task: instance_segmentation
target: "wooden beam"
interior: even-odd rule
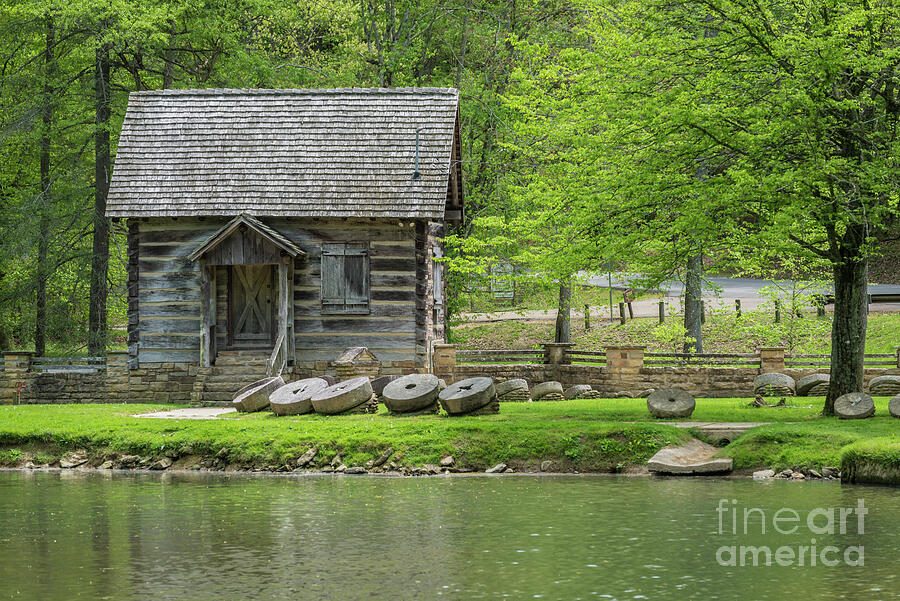
[[[276,326],[278,334],[285,334],[286,345],[289,350],[292,345],[288,343],[287,335],[293,334],[292,329],[289,325],[290,308],[292,304],[292,289],[289,265],[280,262],[277,266],[277,311]],[[287,351],[284,359],[291,360],[290,351]],[[278,340],[278,335],[274,337]]]
[[[213,362],[214,335],[215,313],[215,296],[214,273],[205,262],[201,260],[200,271],[201,307],[200,340],[200,363],[202,367],[210,367]]]

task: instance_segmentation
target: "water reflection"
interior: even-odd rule
[[[192,474],[136,475],[7,472],[0,475],[0,598],[23,599],[89,598],[94,599],[502,599],[786,599],[793,595],[816,599],[894,598],[899,500],[892,489],[810,483],[591,477],[469,477],[463,478],[263,477]],[[785,506],[804,514],[817,507],[853,507],[861,497],[869,508],[865,532],[816,536],[818,546],[865,544],[865,567],[722,567],[716,563],[716,550],[723,545],[809,545],[809,530],[787,535],[751,530],[748,535],[719,534],[719,499],[735,499],[741,507],[755,506],[770,514]]]

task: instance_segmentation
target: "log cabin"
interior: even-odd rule
[[[130,94],[110,187],[106,215],[127,225],[128,285],[128,361],[131,369],[163,363],[187,363],[209,368],[224,354],[245,351],[275,357],[298,374],[320,372],[347,347],[367,347],[384,365],[386,374],[427,369],[432,343],[443,341],[446,328],[444,302],[445,276],[440,261],[445,226],[463,219],[463,184],[460,164],[459,99],[455,89],[413,88],[405,89],[223,89],[144,91]]]

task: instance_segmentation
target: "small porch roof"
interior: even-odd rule
[[[273,245],[293,258],[307,254],[289,239],[261,221],[247,214],[240,214],[234,218],[204,241],[189,256],[190,261],[196,261],[215,248],[224,241],[243,225],[255,232]]]

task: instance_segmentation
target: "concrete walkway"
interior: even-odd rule
[[[232,407],[193,407],[189,408],[181,408],[157,412],[132,415],[132,417],[142,418],[165,419],[183,419],[204,420],[215,419],[227,414],[236,413],[236,409]]]

